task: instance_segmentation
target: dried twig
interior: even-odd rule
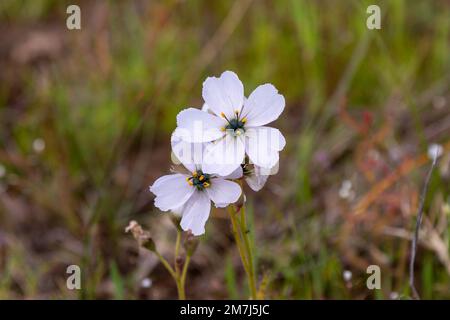
[[[412,240],[411,247],[411,254],[409,268],[409,282],[413,295],[413,299],[421,299],[414,284],[414,264],[416,255],[417,245],[419,234],[420,226],[422,221],[424,205],[429,184],[431,179],[432,173],[436,165],[438,156],[437,150],[433,158],[432,164],[427,175],[422,191],[420,201],[417,217],[414,235]]]

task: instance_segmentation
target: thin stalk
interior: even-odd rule
[[[157,251],[155,251],[155,253],[163,265],[167,270],[173,278],[176,282],[177,280],[177,276],[175,272],[166,259]]]
[[[241,220],[246,218],[243,216],[239,222],[237,218],[234,209],[230,206],[228,210],[231,220],[233,229],[233,233],[238,249],[247,277],[249,283],[249,287],[251,294],[252,299],[256,299],[257,295],[256,283],[255,279],[254,270],[251,251],[250,244],[246,230],[246,223]],[[241,214],[245,215],[245,209]],[[245,230],[243,230],[242,226],[244,226]]]
[[[177,258],[179,254],[181,243],[181,232],[177,229],[177,235],[175,247],[175,259],[174,268],[170,265],[168,261],[157,251],[154,251],[160,261],[170,274],[174,280],[176,284],[178,295],[179,300],[186,300],[185,291],[185,286],[184,286],[188,264],[189,264],[190,257],[187,257],[186,261],[183,268],[183,272],[181,273],[177,262]]]
[[[420,296],[414,284],[414,266],[417,248],[417,244],[419,240],[419,233],[422,220],[424,207],[429,184],[431,180],[432,174],[437,162],[438,154],[436,150],[436,154],[433,157],[432,163],[425,180],[423,188],[421,194],[420,198],[420,202],[418,210],[416,224],[414,233],[413,238],[411,244],[411,252],[409,268],[409,282],[412,292],[413,298],[419,301]]]
[[[180,280],[179,282],[179,279],[176,281],[178,294],[179,300],[185,300],[186,298],[184,288],[181,282]]]
[[[233,236],[234,236],[243,265],[246,272],[247,274],[248,272],[248,265],[246,257],[243,251],[243,248],[241,239],[239,233],[238,225],[233,208],[229,206],[227,211],[228,211],[232,225]]]
[[[184,300],[186,299],[185,290],[183,282],[183,278],[182,273],[180,269],[179,262],[178,262],[181,243],[181,238],[182,234],[180,230],[177,229],[177,234],[175,248],[174,264],[175,268],[175,280],[177,288],[179,300]],[[183,272],[185,272],[185,268],[187,270],[188,261],[189,257],[184,264],[183,268]]]
[[[246,219],[246,214],[244,205],[241,209],[241,224],[240,222],[241,229],[241,233],[244,239],[245,248],[247,255],[248,266],[249,274],[249,284],[251,291],[253,299],[256,299],[257,293],[255,274],[255,270],[253,260],[252,247],[251,249],[249,235]]]
[[[177,261],[178,256],[179,258],[179,253],[181,241],[181,233],[178,229],[177,231],[177,234],[175,248],[175,252],[174,263],[175,269],[177,276],[179,273],[179,269]]]
[[[186,280],[187,272],[191,257],[192,256],[188,255],[184,264],[182,272],[180,281],[181,291],[183,294],[184,296],[185,292],[185,284]],[[182,300],[184,300],[183,298]]]

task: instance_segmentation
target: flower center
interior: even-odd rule
[[[202,172],[203,171],[199,170],[193,172],[191,177],[186,178],[188,184],[197,188],[197,190],[203,190],[206,188],[210,187],[210,175]]]
[[[229,129],[231,129],[235,131],[241,129],[243,130],[244,128],[245,121],[239,120],[238,118],[234,118],[229,121],[227,126],[224,128]]]
[[[235,136],[236,135],[240,135],[245,132],[245,128],[244,127],[247,120],[245,117],[241,119],[241,114],[242,113],[237,110],[235,112],[235,118],[230,118],[232,119],[227,118],[223,112],[221,115],[228,123],[224,128],[223,126],[223,131],[232,130]]]

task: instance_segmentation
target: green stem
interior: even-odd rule
[[[177,261],[178,256],[179,258],[179,253],[181,241],[181,233],[178,229],[177,231],[177,235],[175,247],[175,252],[174,263],[176,274],[179,275],[179,269]]]
[[[179,300],[185,300],[186,298],[184,288],[182,285],[181,281],[179,281],[179,279],[176,281],[178,294]]]
[[[185,294],[185,285],[187,272],[191,257],[192,256],[188,255],[184,264],[181,276],[180,283],[182,293]]]
[[[177,276],[175,272],[166,259],[157,251],[155,251],[155,253],[163,265],[167,270],[173,278],[176,282],[177,280]]]
[[[178,295],[179,300],[186,300],[185,289],[185,281],[187,270],[188,265],[191,258],[188,256],[184,265],[182,273],[180,273],[180,269],[178,265],[177,260],[179,254],[181,242],[181,232],[177,229],[177,235],[175,247],[175,262],[174,264],[175,268],[172,268],[167,260],[156,250],[155,253],[163,265],[167,270],[170,274],[174,280],[176,284]]]
[[[248,238],[248,234],[247,229],[245,218],[245,211],[241,207],[242,212],[241,214],[242,216],[240,220],[236,217],[236,212],[230,205],[228,211],[229,212],[232,224],[233,229],[233,233],[238,249],[248,280],[252,299],[257,299],[257,293],[255,276],[253,263],[253,259],[251,251],[250,242]],[[240,229],[237,227],[240,226]]]
[[[237,245],[241,260],[245,270],[247,274],[248,271],[248,265],[246,257],[244,253],[241,238],[239,233],[237,220],[235,216],[235,212],[231,206],[229,206],[227,211],[228,211],[232,225],[233,236],[234,236],[236,244]]]
[[[178,260],[181,242],[181,236],[182,234],[180,230],[177,230],[177,238],[176,238],[174,263],[175,269],[175,280],[177,288],[179,300],[185,300],[186,298],[184,286],[182,276],[180,269]],[[186,261],[183,268],[183,273],[186,268],[187,259]]]
[[[247,226],[246,217],[245,207],[243,206],[241,209],[241,224],[240,222],[241,230],[241,234],[243,235],[246,253],[247,253],[247,257],[249,273],[249,284],[253,299],[256,299],[257,295],[256,281],[255,274],[255,269],[254,267],[252,249],[250,243],[249,234],[250,234]]]

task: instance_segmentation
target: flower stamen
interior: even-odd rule
[[[235,131],[239,129],[244,129],[244,123],[237,118],[233,118],[235,119],[231,119],[226,127],[226,129],[230,129]]]
[[[187,177],[186,179],[189,185],[193,186],[197,188],[197,190],[201,191],[209,187],[211,182],[210,179],[210,175],[202,172],[201,170],[200,170],[192,172],[192,177]]]

